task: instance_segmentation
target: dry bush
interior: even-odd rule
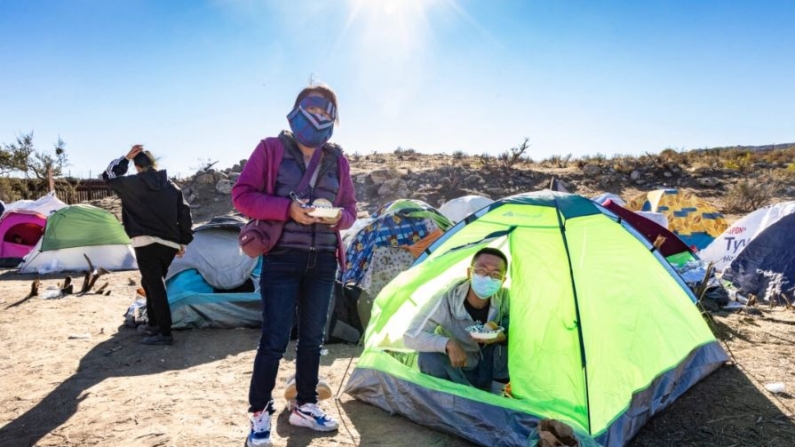
[[[714,168],[722,166],[722,151],[719,149],[704,149],[702,150],[697,150],[688,152],[685,154],[686,164],[688,164],[695,168]]]
[[[564,168],[568,167],[572,157],[570,153],[564,156],[558,155],[553,155],[548,158],[541,161],[540,163],[542,166],[556,168]]]
[[[780,182],[789,184],[795,182],[795,163],[789,163],[786,168],[780,169],[776,169],[771,171],[771,177],[775,180]]]
[[[774,164],[779,164],[786,165],[790,163],[795,157],[795,148],[788,148],[790,149],[767,151],[761,154],[760,155],[760,160],[767,163]]]
[[[741,180],[729,188],[725,197],[725,202],[723,211],[727,213],[747,213],[755,210],[770,203],[777,186],[770,182],[747,180]]]
[[[482,153],[479,157],[478,155],[478,160],[483,168],[489,168],[493,166],[494,164],[494,157],[491,155],[487,153]]]
[[[675,165],[678,166],[683,166],[688,164],[688,159],[687,154],[683,151],[678,151],[672,148],[667,148],[660,152],[659,157],[663,163],[669,166]]]
[[[637,168],[638,162],[635,157],[631,155],[621,154],[614,154],[608,161],[607,165],[611,167],[615,172],[622,174],[629,174]]]
[[[754,162],[754,158],[750,151],[729,150],[724,153],[723,167],[730,170],[742,173],[747,173],[752,169]]]
[[[6,203],[14,201],[20,199],[21,197],[17,187],[18,180],[6,177],[0,177],[0,200]]]
[[[529,147],[529,138],[525,137],[523,142],[519,144],[519,145],[499,154],[497,158],[501,166],[506,169],[510,169],[525,158],[525,153]]]

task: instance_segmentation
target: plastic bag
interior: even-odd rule
[[[136,290],[136,295],[132,303],[129,307],[124,316],[125,318],[125,326],[134,328],[140,325],[148,323],[146,304],[146,296],[145,292],[141,287]]]

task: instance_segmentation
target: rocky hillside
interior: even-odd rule
[[[461,153],[426,155],[407,149],[398,149],[394,153],[365,155],[349,154],[360,213],[365,214],[372,212],[384,203],[399,198],[415,198],[437,207],[448,200],[468,194],[482,195],[494,199],[514,194],[547,188],[553,179],[559,180],[570,192],[591,196],[604,192],[615,193],[627,199],[644,191],[670,187],[690,189],[711,202],[727,214],[743,214],[766,204],[795,198],[795,143],[767,148],[726,148],[681,152],[670,150],[638,157],[622,156],[607,157],[599,155],[575,159],[558,156],[536,162],[531,159],[527,146],[515,148],[497,156],[468,156]],[[184,195],[191,205],[196,223],[208,220],[213,216],[234,213],[229,193],[246,161],[242,160],[237,165],[223,169],[209,167],[200,171],[182,183]],[[105,199],[94,204],[118,211],[117,199]]]

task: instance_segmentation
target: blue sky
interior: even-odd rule
[[[795,34],[792,30],[795,1],[658,1],[292,0],[132,1],[0,0],[0,143],[12,143],[19,134],[33,131],[38,149],[50,150],[59,135],[67,144],[71,175],[95,176],[134,143],[144,143],[172,175],[187,175],[210,159],[226,168],[249,155],[258,141],[287,127],[286,117],[297,93],[313,78],[329,83],[339,94],[341,125],[332,137],[350,153],[368,154],[409,147],[427,153],[497,154],[530,137],[530,157],[538,161],[553,155],[640,154],[670,147],[678,149],[795,142]]]

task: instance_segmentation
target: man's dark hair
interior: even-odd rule
[[[483,255],[483,254],[496,256],[503,260],[505,264],[506,272],[508,268],[508,260],[506,256],[503,252],[498,249],[490,247],[485,247],[476,252],[472,259],[472,265],[474,265],[479,256]]]
[[[151,152],[145,150],[138,153],[133,159],[134,165],[143,169],[144,170],[157,168],[157,164],[156,160],[154,156]]]

